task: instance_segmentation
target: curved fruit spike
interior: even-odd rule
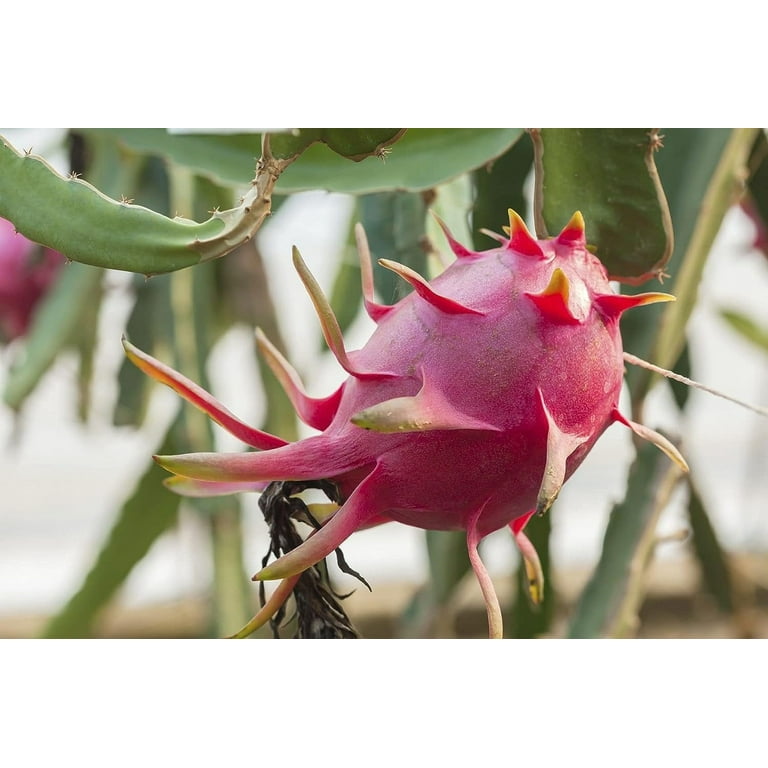
[[[527,523],[537,510],[531,510],[530,512],[510,522],[509,527],[512,531],[517,546],[523,559],[528,587],[527,592],[533,605],[538,606],[543,601],[544,589],[544,574],[540,559],[534,546],[523,530]]]
[[[536,510],[533,509],[528,512],[510,521],[508,525],[512,532],[515,536],[524,529],[532,517],[536,514]]]
[[[689,466],[677,448],[664,436],[652,429],[641,424],[632,421],[623,416],[616,408],[612,412],[614,420],[619,422],[627,426],[638,436],[654,444],[664,453],[684,472],[689,472]]]
[[[294,245],[293,250],[293,261],[295,268],[305,287],[316,310],[324,337],[329,348],[341,366],[351,375],[358,379],[371,379],[394,378],[396,374],[384,372],[366,372],[356,369],[349,358],[345,348],[340,327],[331,307],[320,287],[303,260],[298,250]]]
[[[546,257],[537,241],[530,233],[521,217],[513,209],[509,209],[508,212],[510,221],[509,232],[510,239],[507,247],[522,254],[542,258]]]
[[[315,531],[300,545],[268,565],[253,576],[252,580],[259,581],[290,577],[307,569],[329,555],[376,513],[376,501],[382,490],[379,480],[380,464],[374,469],[356,488],[339,510],[320,529]]]
[[[507,238],[487,228],[480,228],[479,232],[501,243],[506,244],[507,242]],[[504,227],[505,231],[509,234],[509,227]]]
[[[294,480],[315,480],[319,477],[334,477],[355,468],[359,468],[361,464],[361,455],[341,440],[332,439],[325,435],[318,435],[271,450],[260,452],[240,452],[228,453],[206,452],[175,455],[157,455],[153,457],[160,466],[177,475],[198,480],[218,482],[254,482],[279,480],[287,478]]]
[[[283,388],[297,413],[304,423],[319,430],[325,430],[335,417],[341,398],[343,387],[339,387],[333,394],[325,398],[313,398],[307,395],[297,372],[269,340],[260,328],[256,328],[255,332],[257,345],[261,353]]]
[[[563,432],[556,424],[546,404],[542,391],[537,388],[539,399],[548,426],[546,459],[542,482],[538,494],[535,512],[540,515],[545,514],[554,502],[565,480],[566,466],[567,459],[579,445],[585,442],[586,438]]]
[[[751,404],[729,395],[696,381],[655,365],[632,354],[624,352],[623,355],[625,362],[642,367],[688,386],[693,387],[722,398],[761,415],[768,416],[768,408]]]
[[[172,476],[163,481],[165,486],[176,494],[187,497],[204,498],[246,492],[263,492],[269,482],[218,482],[199,480],[178,476]]]
[[[560,233],[557,238],[557,242],[566,245],[585,245],[585,224],[583,216],[580,211],[576,211]]]
[[[614,318],[618,317],[625,311],[640,306],[653,303],[662,302],[675,301],[676,297],[672,295],[664,293],[651,292],[647,293],[632,295],[626,294],[596,294],[593,298],[594,302],[602,313],[610,318]]]
[[[455,240],[447,225],[434,211],[430,211],[433,217],[442,230],[452,251],[457,258],[472,258],[478,255],[476,253],[468,249],[459,242]]]
[[[340,505],[332,502],[320,502],[316,503],[311,503],[306,505],[309,512],[314,520],[322,525],[336,513],[340,507]]]
[[[441,391],[429,382],[422,374],[422,388],[415,396],[394,398],[380,403],[357,413],[351,417],[351,422],[360,427],[382,433],[412,432],[442,430],[481,430],[500,431],[498,427],[474,418],[460,412],[444,397]]]
[[[487,612],[490,639],[503,639],[503,621],[499,601],[491,578],[478,552],[478,545],[481,539],[477,525],[478,521],[490,499],[487,499],[467,522],[467,548],[470,562],[482,592]]]
[[[127,357],[141,370],[158,381],[168,386],[193,405],[206,414],[233,435],[251,447],[267,450],[287,445],[285,440],[247,425],[236,417],[204,389],[173,369],[134,346],[123,336],[122,341]]]
[[[298,581],[301,577],[300,573],[291,577],[284,579],[276,588],[264,605],[252,619],[242,628],[237,632],[226,639],[241,639],[246,638],[266,624],[275,614],[290,596]]]
[[[386,259],[380,259],[379,264],[397,274],[411,284],[418,295],[437,309],[447,314],[473,314],[482,316],[486,313],[465,306],[453,300],[436,293],[426,280],[419,274],[405,265]]]
[[[580,322],[572,313],[568,305],[570,292],[570,286],[568,278],[562,269],[558,267],[553,272],[547,287],[541,293],[533,293],[525,292],[524,295],[529,298],[548,319],[556,323],[578,324]]]
[[[395,307],[378,304],[374,299],[374,282],[370,250],[365,232],[362,224],[356,223],[354,229],[360,264],[363,299],[366,311],[374,322],[380,321],[386,315]]]

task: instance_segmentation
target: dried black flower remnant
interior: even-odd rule
[[[349,595],[339,595],[332,590],[325,560],[321,561],[303,572],[293,591],[296,608],[297,628],[295,638],[359,638],[358,634],[338,601]],[[262,567],[266,566],[271,555],[277,558],[299,546],[303,541],[295,527],[295,521],[305,522],[316,528],[320,527],[303,500],[294,495],[310,488],[321,489],[332,502],[342,503],[338,490],[334,484],[325,480],[314,481],[278,481],[270,483],[259,499],[259,504],[270,531],[270,546],[262,561]],[[342,571],[356,577],[370,589],[369,585],[362,576],[348,566],[340,549],[336,549],[338,566]],[[284,604],[270,621],[274,636],[279,637],[280,627],[285,617]],[[259,594],[262,607],[265,602],[264,582],[260,582]]]

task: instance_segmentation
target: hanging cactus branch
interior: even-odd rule
[[[236,209],[215,213],[206,222],[198,223],[181,217],[169,218],[146,208],[110,198],[86,182],[74,176],[65,177],[58,173],[42,158],[27,152],[19,153],[6,139],[0,139],[0,215],[12,221],[17,230],[32,240],[59,251],[72,260],[91,265],[152,275],[174,271],[223,256],[253,236],[271,210],[271,194],[279,175],[294,158],[276,159],[270,153],[267,135],[252,185]]]

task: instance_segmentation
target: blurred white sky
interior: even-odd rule
[[[12,415],[0,405],[0,489],[0,614],[55,610],[78,587],[109,529],[121,501],[134,484],[161,433],[162,421],[179,399],[158,386],[154,435],[110,428],[106,417],[115,391],[109,385],[96,393],[101,413],[87,429],[77,423],[75,412],[75,360],[63,355],[24,407],[19,442],[11,443]],[[764,513],[768,484],[765,473],[768,421],[718,398],[693,390],[686,424],[678,425],[661,387],[648,404],[648,426],[683,429],[685,449],[724,542],[732,548],[753,550],[768,548],[768,516]],[[753,234],[749,223],[739,210],[731,211],[711,255],[690,329],[695,378],[753,404],[768,404],[768,355],[762,355],[724,326],[715,314],[720,306],[737,307],[768,326],[768,262],[750,249]],[[313,394],[329,393],[343,374],[330,355],[315,357],[319,328],[310,303],[290,265],[290,248],[295,243],[325,289],[329,287],[351,201],[340,196],[314,192],[289,201],[260,236],[274,296],[291,298],[280,318],[292,358]],[[632,450],[627,429],[612,426],[564,489],[553,514],[553,549],[557,565],[592,564],[599,555],[603,531],[611,504],[621,498]],[[126,604],[173,598],[205,589],[210,580],[210,555],[204,531],[193,514],[185,514],[178,530],[163,537],[130,577],[121,598]],[[375,586],[389,581],[423,580],[427,573],[422,531],[393,524],[354,535],[344,547],[347,560]],[[251,345],[246,331],[232,332],[216,350],[210,372],[218,396],[243,419],[257,421],[261,410],[254,371],[242,370],[243,345]],[[128,305],[119,288],[123,275],[110,278],[116,287],[101,319],[99,364],[107,381],[121,358],[120,336]],[[247,501],[247,565],[257,570],[267,542],[266,529],[253,496]],[[504,530],[489,537],[483,552],[492,572],[509,572],[518,555]],[[52,144],[44,132],[23,137],[17,132],[6,132],[16,146],[31,146],[48,156]],[[662,533],[677,530],[685,525],[679,506],[672,505],[661,522]],[[362,345],[372,326],[362,317],[348,338],[350,349]],[[4,379],[10,350],[0,357],[0,388]],[[661,549],[660,556],[674,556],[682,545],[670,544]],[[237,445],[224,437],[220,447],[234,451]]]

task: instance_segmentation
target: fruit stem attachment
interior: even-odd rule
[[[676,373],[660,367],[624,351],[623,356],[625,361],[631,364],[639,366],[689,386],[696,388],[727,400],[750,410],[764,416],[768,416],[768,408],[761,406],[756,406],[745,402]]]

